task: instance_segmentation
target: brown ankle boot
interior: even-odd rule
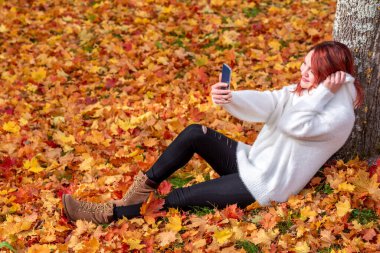
[[[62,196],[62,200],[65,214],[69,220],[73,221],[80,220],[78,219],[84,220],[91,221],[97,224],[111,223],[113,220],[113,209],[114,205],[110,202],[102,204],[96,203],[87,202],[75,200],[70,194],[65,194]]]
[[[141,171],[139,171],[139,172],[134,178],[134,180],[132,184],[123,198],[119,200],[114,200],[110,202],[114,204],[117,206],[126,206],[130,205],[139,204],[145,201],[148,197],[150,193],[151,192],[158,188],[158,184],[155,182],[151,180]]]

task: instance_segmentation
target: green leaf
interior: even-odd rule
[[[333,251],[333,250],[336,251],[342,249],[342,246],[335,244],[334,244],[328,248],[326,247],[321,249],[316,252],[319,253],[329,253]]]
[[[112,33],[112,36],[121,40],[123,39],[122,35],[121,35],[117,33]]]
[[[333,189],[331,187],[328,183],[324,183],[326,184],[321,184],[316,187],[316,191],[318,192],[322,192],[326,194],[329,194],[333,193]]]
[[[279,228],[280,234],[284,234],[287,233],[290,228],[293,224],[291,220],[285,220],[287,221],[282,221],[277,224],[276,226]]]
[[[350,221],[354,219],[356,219],[360,224],[364,225],[372,221],[376,221],[379,218],[375,212],[376,211],[374,211],[370,209],[353,209],[350,215],[349,220]]]
[[[8,242],[1,242],[0,244],[0,248],[7,248],[13,252],[17,252],[16,251]]]
[[[186,178],[173,177],[168,179],[168,181],[172,184],[173,188],[180,188],[182,187],[194,178],[195,177],[191,176]]]
[[[96,15],[91,13],[92,14],[89,14],[87,18],[88,18],[88,21],[89,19],[92,23],[95,19],[96,21],[97,16]]]
[[[286,41],[282,39],[279,40],[279,41],[281,45],[281,49],[285,47],[288,47],[289,45],[290,44]]]
[[[161,43],[162,42],[157,41],[156,40],[155,45],[158,49],[162,49],[163,47]]]
[[[198,216],[199,217],[204,216],[204,215],[212,213],[213,215],[215,212],[215,210],[209,207],[192,206],[191,205],[191,210],[189,212],[194,214]]]
[[[242,241],[237,241],[235,246],[238,248],[242,248],[248,253],[258,253],[262,252],[258,246],[253,243],[246,240],[240,240]]]
[[[201,47],[203,48],[208,48],[215,45],[215,44],[219,39],[219,37],[215,37],[217,38],[212,38],[208,40],[210,41],[206,44]]]
[[[183,41],[179,38],[177,38],[172,44],[172,45],[176,45],[180,47],[184,47]]]
[[[244,8],[243,11],[244,15],[248,18],[252,18],[256,16],[261,11],[258,8],[254,7],[252,8]]]

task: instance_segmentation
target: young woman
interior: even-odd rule
[[[64,212],[71,221],[83,219],[99,223],[109,223],[124,216],[130,218],[140,216],[140,207],[150,193],[156,189],[160,183],[188,162],[195,152],[204,158],[221,177],[187,187],[174,189],[165,199],[164,208],[174,207],[186,210],[192,206],[204,206],[221,208],[227,205],[236,203],[242,208],[257,200],[261,206],[269,205],[271,201],[286,202],[288,197],[301,191],[318,170],[345,142],[351,133],[355,121],[354,107],[360,105],[363,99],[361,86],[354,78],[354,61],[349,49],[342,43],[330,41],[315,45],[307,54],[301,67],[301,79],[298,84],[287,86],[275,91],[257,91],[251,90],[235,91],[225,90],[226,84],[219,82],[212,86],[211,95],[214,103],[220,105],[235,117],[248,122],[264,122],[265,124],[253,145],[249,145],[235,141],[205,126],[193,124],[189,126],[172,142],[146,174],[140,171],[123,199],[101,204],[78,201],[70,195],[63,195]]]

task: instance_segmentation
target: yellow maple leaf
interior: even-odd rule
[[[11,83],[12,83],[17,79],[17,75],[12,75],[7,71],[6,71],[1,74],[1,78]]]
[[[24,161],[23,166],[26,169],[32,172],[37,173],[38,173],[44,170],[40,165],[36,157],[34,157],[30,160],[28,160]]]
[[[288,62],[285,67],[286,70],[288,71],[292,69],[297,69],[298,71],[299,67],[300,69],[301,63],[297,61],[290,61],[292,62]]]
[[[146,97],[148,97],[148,99],[153,99],[155,95],[156,94],[150,91],[147,91],[146,93]]]
[[[98,240],[94,237],[91,238],[91,239],[83,243],[83,248],[76,252],[81,253],[94,253],[98,252],[98,251],[100,244]]]
[[[168,57],[164,56],[160,56],[157,60],[157,62],[158,64],[167,65],[169,64],[169,60]]]
[[[51,251],[48,245],[44,245],[34,244],[36,245],[32,245],[28,250],[27,253],[50,253]]]
[[[128,244],[129,246],[129,250],[133,250],[135,249],[139,250],[147,246],[143,245],[145,244],[141,244],[141,239],[133,238],[129,238],[127,239],[123,239],[123,242]]]
[[[223,0],[211,0],[211,5],[214,6],[221,6],[225,4],[225,1]]]
[[[26,86],[26,90],[32,92],[34,92],[38,90],[38,86],[34,84],[30,83],[29,82]]]
[[[311,218],[316,217],[317,213],[316,211],[312,210],[310,206],[306,206],[306,207],[301,208],[300,215],[301,213],[300,219],[304,221],[308,218]]]
[[[237,32],[233,30],[229,31],[224,31],[222,37],[222,44],[226,46],[230,45],[234,45],[236,40],[237,40],[240,34]]]
[[[345,201],[338,201],[340,202],[336,203],[337,213],[338,217],[342,217],[348,213],[351,209],[350,201],[346,199]]]
[[[271,42],[270,40],[268,44],[273,50],[278,51],[279,51],[279,50],[281,46],[280,42],[277,40],[271,40]]]
[[[372,196],[374,200],[380,201],[380,191],[379,184],[377,181],[378,176],[375,173],[370,179],[369,174],[369,173],[361,169],[357,172],[355,180],[353,183],[356,187],[356,191],[360,193],[367,193]]]
[[[353,192],[355,188],[355,186],[346,182],[342,182],[344,183],[340,183],[338,186],[338,191],[340,191]]]
[[[9,122],[4,123],[2,127],[4,131],[6,131],[12,133],[19,133],[20,129],[20,127],[17,123],[13,121],[9,121]]]
[[[179,215],[175,215],[173,216],[169,216],[168,219],[169,222],[166,224],[166,228],[169,230],[176,232],[180,231],[182,228],[182,224],[181,217]]]
[[[305,232],[305,227],[303,225],[299,225],[297,228],[297,235],[296,236],[297,238],[302,237]]]
[[[85,140],[86,142],[99,145],[100,144],[106,147],[110,146],[110,144],[111,140],[105,138],[102,132],[95,130],[91,130],[91,135],[87,136]]]
[[[196,56],[195,63],[198,67],[206,65],[208,62],[208,57],[206,55],[202,55],[197,57]]]
[[[304,25],[304,22],[299,18],[295,16],[293,16],[290,18],[290,22],[295,29],[296,30],[302,30]]]
[[[79,167],[79,170],[84,171],[88,171],[92,169],[95,164],[95,161],[93,157],[92,157],[88,154],[83,154],[83,156],[84,160],[82,162]]]
[[[14,213],[20,210],[21,208],[20,204],[16,203],[12,203],[12,205],[9,209],[9,213]]]
[[[311,36],[317,35],[321,33],[316,29],[314,28],[310,28],[305,31]]]
[[[136,150],[132,152],[127,155],[128,159],[130,157],[134,157],[138,155],[140,152],[140,150],[136,149]]]
[[[56,142],[62,146],[63,146],[64,151],[67,152],[73,149],[74,148],[70,146],[76,144],[78,144],[77,143],[74,136],[69,134],[70,135],[67,135],[64,133],[60,131],[57,131],[57,132],[53,134],[53,138]]]
[[[306,253],[310,252],[310,248],[306,242],[302,241],[298,241],[296,244],[294,249],[296,253]]]
[[[33,80],[39,83],[39,82],[43,81],[46,77],[46,70],[43,68],[39,68],[38,70],[34,71],[31,72],[31,76],[32,80]]]
[[[1,24],[0,27],[0,33],[4,33],[8,31],[7,27],[5,25]]]
[[[222,229],[224,230],[216,231],[214,234],[215,239],[216,239],[219,244],[224,244],[233,234],[233,232],[231,230],[227,229]]]
[[[27,125],[28,124],[28,120],[24,118],[20,118],[19,121],[20,125],[23,126]]]
[[[32,225],[36,220],[38,216],[36,213],[30,214],[32,215],[22,217],[18,216],[7,215],[6,217],[6,221],[1,224],[0,229],[0,233],[3,237],[7,237],[11,235],[14,235],[22,231],[24,231],[29,230],[32,226]]]

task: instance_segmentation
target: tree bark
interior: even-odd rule
[[[333,36],[335,41],[342,42],[350,48],[353,54],[357,71],[357,76],[364,89],[364,102],[362,106],[356,110],[356,121],[351,136],[343,147],[334,155],[334,159],[342,159],[347,160],[351,159],[357,155],[362,159],[367,159],[379,156],[380,152],[380,73],[379,69],[380,65],[380,0],[338,0],[334,23]]]

